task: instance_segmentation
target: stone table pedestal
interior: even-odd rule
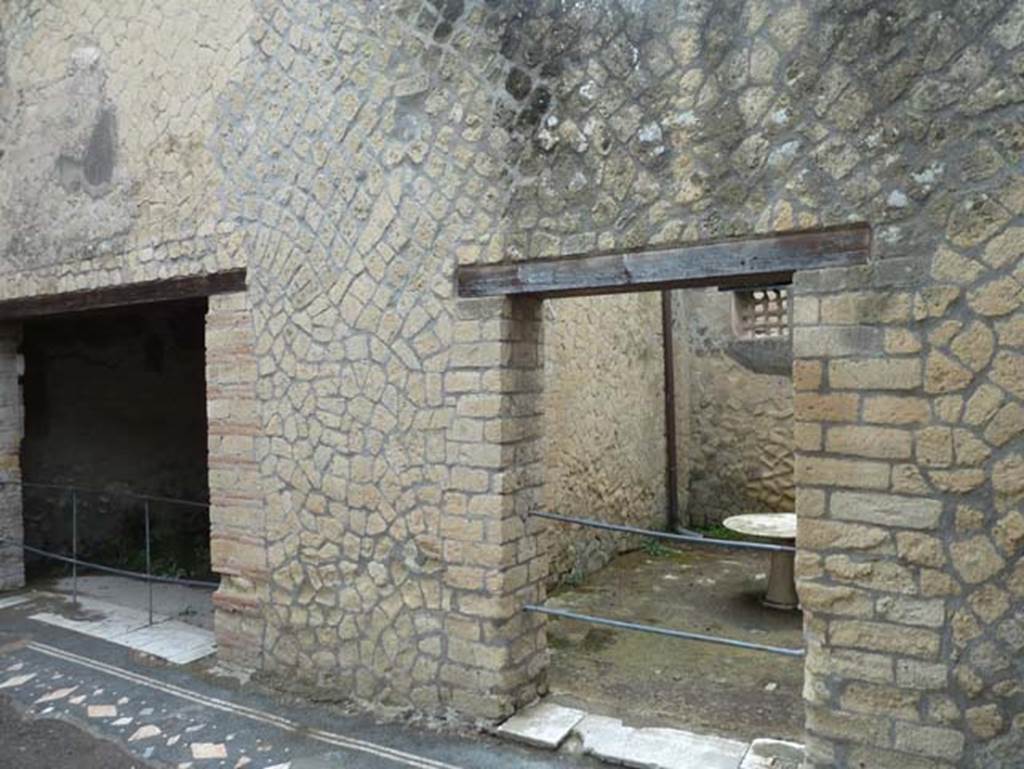
[[[722,523],[727,528],[742,534],[776,540],[787,546],[794,546],[796,537],[796,515],[792,513],[765,513],[731,516]],[[762,602],[767,607],[775,609],[790,610],[798,608],[799,602],[795,587],[794,568],[794,551],[772,551],[767,590]]]

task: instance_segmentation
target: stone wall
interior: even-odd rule
[[[542,597],[547,565],[528,511],[540,501],[538,309],[512,303],[458,302],[451,277],[456,265],[868,221],[880,287],[897,271],[892,259],[939,257],[938,288],[886,289],[886,309],[908,300],[929,317],[881,323],[920,332],[921,350],[892,345],[893,369],[877,380],[878,356],[844,363],[841,346],[821,351],[828,403],[841,405],[919,374],[930,411],[910,458],[851,458],[861,435],[839,431],[797,470],[797,508],[807,529],[818,499],[836,523],[855,468],[866,493],[919,497],[942,505],[936,530],[879,522],[881,550],[864,554],[856,540],[832,539],[800,567],[809,606],[811,760],[821,765],[952,762],[983,766],[1019,733],[1019,699],[997,660],[1013,636],[1020,599],[1008,545],[955,520],[960,486],[976,479],[963,504],[1010,531],[1020,436],[997,445],[945,409],[985,378],[1005,394],[999,408],[1017,403],[1015,327],[989,323],[994,357],[978,374],[951,349],[926,366],[924,358],[970,331],[972,317],[943,342],[938,315],[971,310],[971,291],[1014,296],[1020,252],[1010,248],[1000,265],[957,261],[942,246],[972,257],[1020,216],[1022,6],[1002,0],[872,3],[766,0],[602,2],[228,2],[200,12],[191,3],[17,2],[3,6],[2,181],[2,298],[38,295],[244,266],[248,269],[258,425],[252,456],[261,483],[267,547],[238,548],[235,568],[268,575],[250,639],[254,661],[279,679],[368,699],[498,716],[543,689],[543,624],[518,608]],[[879,304],[833,282],[835,317],[852,317],[847,343],[877,353],[867,319]],[[852,581],[870,582],[871,618],[835,617],[814,602],[813,585],[859,589]],[[852,685],[857,650],[891,656],[893,683],[880,689]],[[899,536],[932,531],[954,566],[917,566]],[[940,625],[911,625],[900,598],[944,601]],[[922,595],[921,575],[958,574],[959,595]],[[917,467],[928,493],[890,488],[895,465]],[[951,435],[954,463],[979,452],[963,430],[993,451],[978,466],[940,467]],[[796,401],[799,447],[822,418]],[[1005,565],[991,575],[967,565],[990,547]],[[949,692],[913,687],[916,673],[945,674]],[[961,391],[928,392],[928,374],[956,381],[971,372]],[[888,637],[893,649],[862,649]],[[259,512],[242,516],[259,529]]]
[[[689,390],[686,429],[680,431],[680,455],[690,470],[685,518],[688,524],[699,526],[717,524],[730,515],[753,512],[793,511],[794,499],[793,454],[793,396],[791,347],[788,338],[738,339],[733,324],[733,293],[716,289],[698,289],[673,292],[682,330],[677,357],[677,388]]]
[[[224,170],[226,203],[244,233],[257,360],[257,398],[262,427],[255,453],[266,494],[268,597],[262,664],[266,675],[298,687],[432,710],[451,707],[495,718],[536,693],[544,657],[540,623],[520,613],[516,595],[536,595],[544,561],[523,521],[527,492],[541,481],[517,467],[526,460],[540,465],[539,428],[530,426],[533,394],[518,391],[514,310],[481,305],[475,318],[460,318],[453,294],[453,254],[478,254],[494,237],[508,193],[500,162],[503,134],[489,123],[490,96],[480,90],[486,64],[477,54],[492,44],[485,29],[473,22],[449,42],[441,33],[448,22],[428,7],[332,3],[266,3],[249,33],[258,51],[222,100],[224,111],[212,141]],[[421,12],[441,37],[422,28]],[[439,56],[450,49],[460,65]]]
[[[649,528],[665,528],[666,520],[664,401],[660,293],[550,301],[545,309],[545,483],[544,508],[554,513]],[[550,583],[566,578],[576,581],[600,568],[619,552],[639,546],[637,538],[581,527],[554,524],[548,525],[544,544],[550,558]]]
[[[18,350],[21,331],[19,325],[5,324],[0,326],[0,480],[20,481],[19,447],[23,430],[22,403],[19,381],[21,370],[21,360]],[[20,547],[23,541],[22,495],[20,486],[0,486],[0,539],[5,540],[0,545],[0,591],[21,587],[24,583],[23,553]]]
[[[802,277],[798,289],[795,375],[799,537],[798,574],[806,627],[808,730],[811,766],[1012,767],[1024,752],[1024,699],[1019,662],[1024,650],[1024,407],[1024,228],[1007,223],[1024,212],[1017,173],[1013,216],[980,228],[963,226],[952,216],[944,244],[932,258],[895,260],[870,268]]]
[[[93,0],[14,0],[3,5],[0,33],[0,290],[0,298],[35,296],[168,278],[246,266],[233,219],[224,215],[220,200],[221,176],[217,160],[208,147],[218,111],[217,100],[252,51],[247,30],[253,15],[248,0],[221,2],[212,5],[151,0],[110,3]]]
[[[440,628],[423,623],[427,637],[418,641],[422,669],[434,672],[442,686],[439,700],[480,718],[493,719],[531,702],[545,691],[546,639],[542,615],[523,612],[522,605],[542,603],[549,562],[541,543],[542,522],[528,515],[541,506],[544,480],[543,453],[543,326],[540,301],[529,299],[456,302],[458,317],[448,376],[454,380],[454,418],[446,436],[446,450],[454,465],[447,480],[440,530],[440,565],[427,553],[427,565],[441,577],[445,600]],[[437,691],[426,679],[422,694],[432,699]]]

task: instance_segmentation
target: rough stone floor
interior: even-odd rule
[[[417,724],[388,722],[327,705],[290,701],[218,673],[208,659],[185,667],[168,664],[118,645],[30,619],[46,599],[35,597],[18,604],[9,594],[0,598],[0,725],[13,734],[0,733],[0,765],[6,769],[40,769],[44,766],[73,766],[91,769],[126,769],[131,766],[187,769],[390,769],[405,767],[420,769],[592,769],[603,765],[591,759],[550,753],[498,741],[484,734],[429,729]],[[41,735],[49,735],[52,763],[38,763]],[[70,752],[83,760],[60,763],[59,756]],[[72,726],[70,731],[54,722]]]
[[[803,724],[802,686],[804,661],[797,658],[682,640],[558,619],[549,623],[548,636],[553,658],[549,674],[552,701],[622,720],[629,725],[670,727],[746,740],[768,737],[801,741]],[[765,588],[769,557],[767,553],[679,546],[640,550],[621,556],[579,585],[562,589],[549,598],[548,605],[586,613],[784,647],[801,647],[801,614],[765,609],[758,601]]]

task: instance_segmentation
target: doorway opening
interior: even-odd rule
[[[24,435],[21,448],[25,545],[36,550],[75,556],[82,561],[131,572],[147,572],[167,578],[217,582],[210,566],[210,538],[205,371],[205,297],[41,317],[24,321],[22,328]],[[75,589],[82,596],[139,611],[147,610],[151,588],[146,583],[80,565],[74,581],[71,565],[35,554],[26,551],[26,575],[33,586],[61,593]],[[154,612],[212,630],[211,589],[159,583],[152,588]]]
[[[548,616],[546,637],[554,659],[547,672],[555,698],[574,698],[586,710],[570,709],[562,716],[579,737],[586,748],[589,728],[615,728],[620,737],[601,745],[616,746],[644,731],[654,750],[662,735],[659,730],[631,730],[632,725],[676,726],[733,737],[793,737],[802,733],[803,633],[793,575],[797,515],[756,509],[728,509],[702,519],[703,525],[721,526],[743,536],[733,539],[718,530],[706,533],[687,529],[687,518],[700,520],[690,501],[684,518],[669,504],[662,527],[647,529],[532,507],[524,514],[563,526],[611,531],[637,537],[637,549],[537,604],[524,603],[522,611]],[[797,271],[864,264],[870,251],[870,230],[866,225],[691,244],[563,256],[490,265],[460,266],[457,281],[460,297],[522,297],[530,301],[660,292],[664,298],[682,289],[743,291],[741,308],[727,303],[726,326],[741,343],[779,342],[790,326],[788,285]],[[665,433],[649,439],[674,446],[666,437],[679,422],[668,416],[678,366],[668,363],[670,345],[664,345]],[[571,645],[591,655],[591,688],[581,685],[586,665],[559,667],[560,650],[570,650],[562,658],[576,664],[585,654],[572,654]],[[762,493],[788,474],[773,467],[754,484]],[[780,691],[784,680],[790,701],[757,706],[758,695]],[[676,463],[666,459],[666,488],[680,488]],[[638,392],[611,388],[606,398],[637,398]],[[615,727],[606,718],[584,718],[591,709],[619,717]],[[786,669],[772,670],[764,655],[778,655]],[[673,323],[663,324],[662,339],[678,335]],[[747,742],[727,739],[728,750],[745,750]],[[782,721],[766,724],[764,716],[782,710]],[[596,345],[608,345],[607,335],[596,334]],[[752,433],[748,420],[740,419],[739,429]],[[776,641],[772,634],[796,640],[796,644]],[[616,664],[618,686],[608,684]],[[512,733],[521,726],[510,722],[502,727]],[[721,397],[716,384],[707,397]],[[678,494],[666,494],[668,502],[677,502]],[[690,405],[690,413],[700,410],[700,402]],[[666,682],[681,683],[674,693]]]
[[[544,433],[546,442],[544,507],[547,514],[718,539],[741,537],[721,525],[732,514],[792,512],[792,442],[778,437],[792,432],[792,388],[788,332],[752,339],[734,333],[732,292],[699,289],[552,299],[545,301]],[[550,701],[639,727],[666,727],[746,741],[763,737],[797,741],[803,732],[803,658],[655,634],[555,615],[546,624],[551,660],[548,670]],[[736,547],[709,547],[559,521],[546,527],[543,537],[550,564],[548,609],[690,632],[796,651],[802,646],[802,621],[799,611],[778,611],[763,605],[773,553]],[[667,463],[675,460],[677,511],[670,510]],[[667,421],[674,410],[676,451],[666,451]],[[662,324],[662,303],[671,302],[669,333]],[[674,400],[674,409],[661,408],[667,396]],[[673,377],[665,377],[665,364],[673,365]],[[674,346],[671,355],[662,355],[665,343]]]

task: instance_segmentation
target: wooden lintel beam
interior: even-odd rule
[[[867,225],[862,224],[828,229],[623,252],[575,255],[503,264],[465,266],[458,268],[456,276],[458,296],[467,298],[512,295],[558,297],[658,290],[692,287],[786,283],[797,270],[848,266],[866,263],[870,249],[871,231]]]
[[[207,275],[175,278],[94,289],[6,300],[0,300],[0,320],[18,320],[37,317],[157,302],[203,297],[215,294],[241,291],[245,290],[246,273],[244,268]]]

